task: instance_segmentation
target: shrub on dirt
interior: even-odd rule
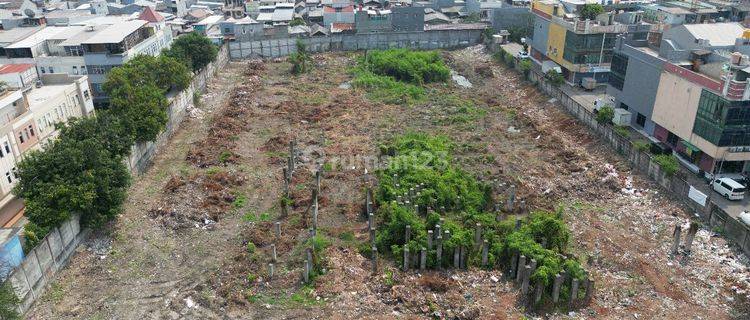
[[[661,168],[666,174],[670,176],[677,172],[679,168],[679,164],[677,160],[673,155],[662,154],[654,156],[654,160]]]
[[[611,122],[614,117],[614,109],[610,106],[604,106],[597,112],[596,117],[597,122],[604,124],[606,124],[611,123]]]
[[[181,61],[190,67],[194,73],[202,69],[217,58],[218,48],[205,36],[198,33],[190,33],[176,38],[169,49],[163,51],[163,55],[175,58]]]
[[[468,264],[479,265],[481,261],[481,250],[473,245],[475,224],[482,223],[482,237],[488,241],[490,247],[488,258],[490,266],[500,265],[500,261],[510,262],[512,255],[518,253],[537,259],[539,267],[532,277],[547,284],[562,270],[566,270],[573,277],[583,277],[582,269],[576,260],[563,258],[570,241],[570,233],[562,219],[561,212],[555,213],[538,212],[531,215],[521,229],[514,231],[513,220],[496,221],[495,213],[487,212],[492,202],[491,188],[480,182],[472,175],[453,165],[451,153],[454,146],[446,136],[411,133],[394,138],[391,142],[380,147],[382,153],[390,156],[389,167],[378,171],[379,187],[376,197],[380,205],[378,209],[379,225],[376,243],[380,252],[392,254],[397,260],[402,259],[404,245],[412,252],[417,252],[427,245],[427,230],[434,230],[439,223],[442,230],[450,230],[450,238],[443,243],[444,253],[462,247],[468,250]],[[428,265],[435,267],[437,262],[434,249],[428,251]],[[410,242],[406,243],[405,232],[407,224],[411,230]],[[445,208],[445,213],[428,212],[427,208]],[[410,200],[409,206],[400,204],[396,201],[399,197]],[[442,262],[446,267],[451,259],[444,256]],[[414,205],[419,205],[420,213],[415,210]],[[412,189],[420,192],[411,196]],[[546,248],[540,244],[546,243]]]
[[[450,78],[450,70],[445,64],[440,55],[435,51],[414,51],[406,49],[391,49],[387,50],[379,50],[369,51],[359,63],[361,66],[375,74],[383,76],[388,76],[398,81],[416,84],[420,84],[436,82],[447,82]]]

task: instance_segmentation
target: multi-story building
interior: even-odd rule
[[[651,34],[646,40],[623,38],[618,40],[612,63],[612,73],[608,90],[615,98],[616,107],[627,109],[633,114],[632,125],[643,130],[657,140],[666,143],[674,149],[686,165],[696,172],[700,170],[711,173],[737,173],[750,170],[750,60],[750,34],[740,23],[716,23],[712,24],[693,24],[674,26],[659,36]]]
[[[35,85],[17,88],[10,88],[0,94],[0,225],[4,227],[12,226],[22,215],[23,207],[23,202],[10,192],[16,183],[14,172],[17,162],[21,160],[26,152],[42,148],[58,134],[55,128],[56,123],[64,122],[73,117],[82,117],[90,115],[94,110],[92,98],[86,76],[72,76],[64,74],[47,74],[39,76],[39,81]]]
[[[353,28],[355,21],[354,3],[349,0],[322,0],[323,10],[323,22],[325,27],[329,27],[333,26],[339,29],[347,28],[349,26]]]
[[[355,27],[357,33],[370,33],[388,31],[393,31],[392,15],[392,11],[386,9],[366,8],[360,7],[355,12]]]
[[[0,57],[0,63],[18,64],[23,63],[35,64],[39,74],[64,73],[71,75],[88,75],[96,103],[106,103],[106,97],[101,87],[108,71],[117,66],[140,54],[157,55],[165,48],[169,47],[173,39],[172,28],[166,25],[164,17],[150,7],[146,7],[137,19],[131,20],[127,17],[102,17],[89,20],[82,24],[60,27],[50,26],[42,28],[21,40],[4,46],[3,50],[4,56]]]
[[[617,35],[625,33],[638,34],[634,37],[645,37],[650,29],[649,25],[628,25],[617,22],[613,12],[606,12],[601,14],[594,20],[584,20],[577,14],[581,7],[587,3],[586,1],[550,0],[537,0],[532,3],[531,11],[534,15],[534,22],[533,35],[531,43],[531,58],[538,64],[550,60],[559,65],[567,82],[577,84],[584,78],[593,78],[599,82],[607,82],[613,49]]]

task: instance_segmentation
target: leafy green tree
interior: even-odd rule
[[[120,91],[130,90],[130,85],[137,86],[149,83],[153,83],[165,93],[173,89],[178,91],[184,89],[190,84],[191,76],[190,72],[186,65],[174,58],[165,56],[156,57],[147,55],[139,55],[120,66],[113,69],[108,75],[103,89],[111,96],[123,93]]]
[[[587,20],[585,19],[593,20],[600,14],[604,12],[604,8],[601,4],[592,3],[583,5],[579,11],[579,15],[582,20]]]
[[[103,147],[109,152],[114,155],[124,157],[129,155],[135,138],[128,132],[128,129],[123,120],[116,116],[109,110],[98,110],[96,115],[85,118],[75,119],[69,121],[69,125],[61,127],[59,131],[61,136],[67,139],[82,140],[92,137],[96,138]]]
[[[173,43],[170,49],[164,50],[163,55],[174,58],[187,64],[191,67],[193,72],[197,72],[216,59],[218,52],[217,47],[206,36],[196,33],[189,33],[189,34],[178,37]]]
[[[545,78],[550,81],[550,82],[554,87],[558,87],[562,85],[563,84],[565,80],[563,76],[561,74],[554,70],[550,70],[545,74]]]
[[[614,117],[614,109],[610,106],[604,106],[597,112],[596,117],[597,122],[602,123],[611,123],[611,122]]]
[[[16,295],[10,281],[6,280],[0,287],[0,320],[12,320],[21,319],[21,315],[16,311],[16,308],[20,302],[20,299]]]
[[[298,26],[302,26],[306,25],[305,21],[303,19],[299,18],[294,18],[289,24],[289,26],[293,26],[291,27]]]
[[[123,94],[110,97],[110,106],[112,115],[119,117],[126,133],[128,133],[134,137],[136,142],[141,142],[154,141],[157,136],[166,126],[168,119],[167,111],[168,101],[162,92],[152,82],[137,86],[130,86],[129,90]]]
[[[297,51],[290,55],[289,59],[292,64],[292,74],[300,74],[304,73],[308,71],[308,65],[312,60],[312,59],[307,50],[306,45],[302,41],[298,39],[296,43]]]
[[[84,225],[97,226],[111,219],[118,213],[125,198],[130,179],[129,173],[123,162],[123,156],[110,153],[103,141],[103,137],[96,134],[81,138],[79,134],[88,130],[76,128],[78,126],[91,125],[90,122],[73,121],[62,125],[60,137],[49,145],[42,151],[32,151],[18,164],[16,174],[20,180],[12,191],[18,196],[24,198],[26,205],[25,215],[33,224],[36,238],[41,239],[54,227],[69,219],[73,214],[80,213]]]

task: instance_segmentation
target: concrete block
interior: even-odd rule
[[[9,275],[8,279],[11,283],[17,296],[20,298],[26,296],[30,292],[31,288],[28,282],[25,274],[22,268],[18,267],[12,271]]]
[[[70,225],[70,223],[66,222],[59,227],[60,235],[61,235],[63,248],[67,247],[70,242],[74,239],[75,235]]]
[[[28,255],[34,254],[36,255],[41,271],[44,275],[49,277],[52,276],[57,269],[55,263],[52,253],[46,241],[43,241],[33,250]]]
[[[26,276],[29,285],[32,289],[38,281],[42,278],[42,272],[39,266],[38,261],[35,255],[28,255],[22,263],[20,267],[23,269],[23,272]]]
[[[58,228],[54,228],[47,236],[45,240],[48,244],[52,254],[53,258],[56,259],[63,253],[64,247],[62,243],[62,239],[59,232]]]

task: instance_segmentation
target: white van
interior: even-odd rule
[[[745,188],[744,186],[730,178],[718,178],[713,181],[712,184],[713,189],[718,193],[730,200],[741,200],[744,198]]]

